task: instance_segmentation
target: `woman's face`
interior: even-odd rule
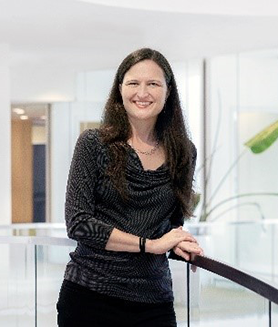
[[[124,76],[123,82],[120,86],[120,90],[122,97],[123,103],[129,119],[133,121],[141,120],[155,123],[158,115],[162,111],[168,95],[168,90],[163,71],[153,60],[143,60],[130,68]]]

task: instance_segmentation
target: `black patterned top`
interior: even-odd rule
[[[70,254],[71,260],[66,266],[65,279],[77,283],[97,292],[127,300],[152,303],[173,301],[172,284],[168,261],[166,254],[161,255],[110,251],[104,249],[114,227],[122,231],[151,239],[155,239],[160,237],[172,228],[183,224],[183,218],[171,186],[168,165],[163,165],[155,170],[144,170],[137,153],[130,147],[128,154],[126,173],[129,194],[128,201],[123,201],[117,190],[113,186],[111,181],[105,172],[109,158],[107,146],[101,142],[98,130],[86,130],[79,138],[76,145],[70,169],[67,187],[65,212],[68,236],[78,242],[76,250]]]

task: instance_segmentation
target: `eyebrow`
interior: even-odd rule
[[[162,81],[158,79],[152,79],[147,81],[148,83],[153,82],[160,83],[158,84],[163,84],[163,81]],[[127,79],[126,83],[131,82],[137,82],[140,80],[134,79]]]

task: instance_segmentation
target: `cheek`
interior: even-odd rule
[[[122,92],[122,102],[126,110],[127,109],[130,107],[132,100],[132,94],[131,96],[130,92]]]
[[[166,93],[161,93],[163,94],[160,93],[157,97],[158,100],[159,98],[159,102],[164,104],[166,102],[167,96],[166,98]]]
[[[121,94],[122,96],[122,100],[124,101],[128,101],[132,96],[133,95],[132,92],[125,90],[123,90]]]

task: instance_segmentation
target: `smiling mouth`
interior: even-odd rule
[[[145,108],[152,104],[152,102],[146,101],[134,101],[134,103],[135,103],[137,107],[141,108]]]

